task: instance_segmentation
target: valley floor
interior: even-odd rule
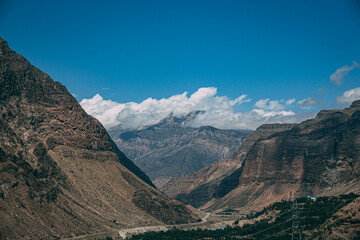
[[[192,223],[186,224],[168,225],[148,226],[134,228],[118,230],[109,231],[100,233],[90,234],[69,238],[65,238],[64,240],[87,239],[87,240],[104,239],[125,239],[134,235],[140,234],[148,232],[155,232],[166,231],[177,228],[178,229],[182,229],[187,230],[201,228],[207,228],[213,225],[214,219],[208,225],[208,218],[211,217],[211,213],[207,212],[202,212],[203,217],[201,222]]]
[[[67,240],[76,239],[86,239],[90,240],[111,239],[140,239],[144,240],[149,239],[257,239],[290,239],[293,231],[297,235],[301,230],[302,239],[359,239],[360,235],[360,196],[353,194],[334,197],[321,197],[313,199],[307,198],[298,198],[297,201],[284,201],[275,203],[258,212],[244,212],[234,209],[222,209],[211,213],[207,212],[202,212],[202,221],[197,223],[188,224],[157,226],[150,226],[119,230],[70,238]]]

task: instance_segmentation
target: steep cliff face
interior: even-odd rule
[[[232,183],[236,180],[236,186],[232,185],[228,190],[226,195],[218,195],[204,206],[214,209],[228,206],[235,207],[260,208],[271,203],[288,197],[291,192],[301,195],[338,194],[352,192],[359,192],[360,144],[360,101],[356,101],[348,108],[341,110],[335,110],[321,111],[316,118],[303,122],[288,130],[274,134],[266,138],[258,140],[249,150],[237,176],[228,177],[222,181]]]
[[[198,207],[206,203],[215,197],[222,197],[238,185],[239,172],[241,174],[241,167],[246,155],[255,142],[260,139],[267,137],[277,132],[287,130],[292,128],[295,124],[264,124],[255,131],[246,136],[235,153],[229,158],[223,161],[220,161],[186,176],[172,179],[162,187],[159,189],[174,198],[188,204]]]
[[[187,123],[195,118],[201,111],[195,111],[183,117],[178,117],[171,115],[154,125],[143,127],[143,129],[127,131],[116,126],[108,131],[119,148],[139,166],[154,182],[158,187],[162,187],[168,180],[172,178],[186,175],[228,157],[236,151],[241,141],[250,131],[221,130],[208,126],[197,128],[186,127]]]
[[[63,237],[142,225],[196,221],[197,217],[185,206],[152,188],[150,179],[118,149],[100,123],[85,112],[63,85],[54,81],[46,74],[31,65],[27,60],[10,49],[5,41],[0,38],[0,210],[0,238],[24,238],[33,239]],[[147,205],[139,201],[139,196],[145,196],[148,201]],[[152,206],[156,206],[159,211],[151,211]]]

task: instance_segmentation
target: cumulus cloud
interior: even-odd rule
[[[268,110],[277,111],[285,109],[285,107],[291,105],[295,100],[295,98],[289,99],[286,101],[282,99],[280,100],[271,100],[268,98],[265,99],[261,99],[257,101],[253,106],[261,109],[265,109]],[[285,106],[284,104],[285,102]]]
[[[342,96],[338,96],[336,100],[336,103],[339,104],[351,104],[353,101],[358,100],[360,99],[360,87],[358,87],[344,92]]]
[[[291,111],[286,111],[284,105],[277,100],[270,101],[268,98],[254,104],[259,108],[246,112],[235,112],[235,106],[251,101],[246,94],[244,94],[234,99],[230,99],[225,96],[217,96],[217,89],[213,87],[206,88],[200,88],[189,97],[187,92],[158,100],[153,98],[149,98],[140,103],[131,102],[125,103],[120,103],[103,99],[98,93],[92,99],[83,99],[80,103],[87,113],[98,119],[107,129],[120,124],[123,128],[130,129],[136,129],[148,125],[154,124],[163,119],[171,113],[177,116],[183,116],[193,111],[198,110],[205,111],[200,114],[192,121],[187,124],[192,127],[196,127],[208,125],[223,129],[254,129],[264,123],[282,122],[285,123],[302,121]],[[289,98],[289,104],[294,102]]]
[[[283,103],[282,105],[279,100],[271,100],[271,102],[269,98],[265,98],[267,99],[261,99],[256,102],[254,106],[262,109],[273,110],[280,110],[284,109]]]
[[[302,108],[304,109],[308,109],[312,107],[313,106],[317,105],[320,103],[317,100],[310,97],[308,97],[300,101],[298,101],[298,105]]]
[[[343,79],[349,72],[354,70],[355,69],[360,68],[360,64],[355,61],[352,62],[354,63],[350,66],[346,65],[337,69],[330,77],[330,79],[333,84],[340,85],[343,81]]]
[[[238,113],[230,112],[222,112],[214,113],[210,114],[206,112],[201,114],[187,125],[193,127],[198,127],[206,125],[214,126],[218,128],[225,129],[254,129],[262,124],[267,123],[289,123],[301,121],[302,120],[298,119],[294,112],[290,111],[268,111],[261,109],[253,109],[252,111],[243,113],[239,112]]]

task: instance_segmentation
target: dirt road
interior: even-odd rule
[[[128,229],[117,230],[99,233],[93,234],[89,234],[75,237],[71,238],[65,238],[64,240],[86,239],[93,239],[96,237],[105,237],[108,235],[114,235],[116,232],[121,239],[125,239],[125,238],[135,234],[139,234],[151,231],[167,231],[172,228],[176,227],[177,228],[187,228],[205,223],[206,223],[208,218],[211,216],[211,212],[206,212],[206,215],[203,217],[201,222],[192,223],[186,224],[168,225],[150,226],[140,227]]]

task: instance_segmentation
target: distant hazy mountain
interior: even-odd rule
[[[245,130],[241,131],[235,130],[221,130],[210,126],[206,126],[198,128],[187,127],[186,124],[200,113],[200,111],[195,111],[183,117],[178,117],[171,115],[154,125],[144,127],[140,129],[128,131],[121,129],[121,126],[117,126],[110,129],[109,133],[119,148],[141,168],[153,181],[159,188],[171,178],[185,175],[198,170],[211,164],[226,158],[236,151],[241,141],[251,131]]]
[[[5,41],[0,38],[0,239],[58,239],[78,235],[108,231],[114,229],[148,225],[171,224],[193,222],[199,218],[185,206],[154,189],[149,178],[117,148],[100,122],[86,113],[75,99],[62,84],[53,81],[49,76],[30,64],[27,60],[10,49]]]

